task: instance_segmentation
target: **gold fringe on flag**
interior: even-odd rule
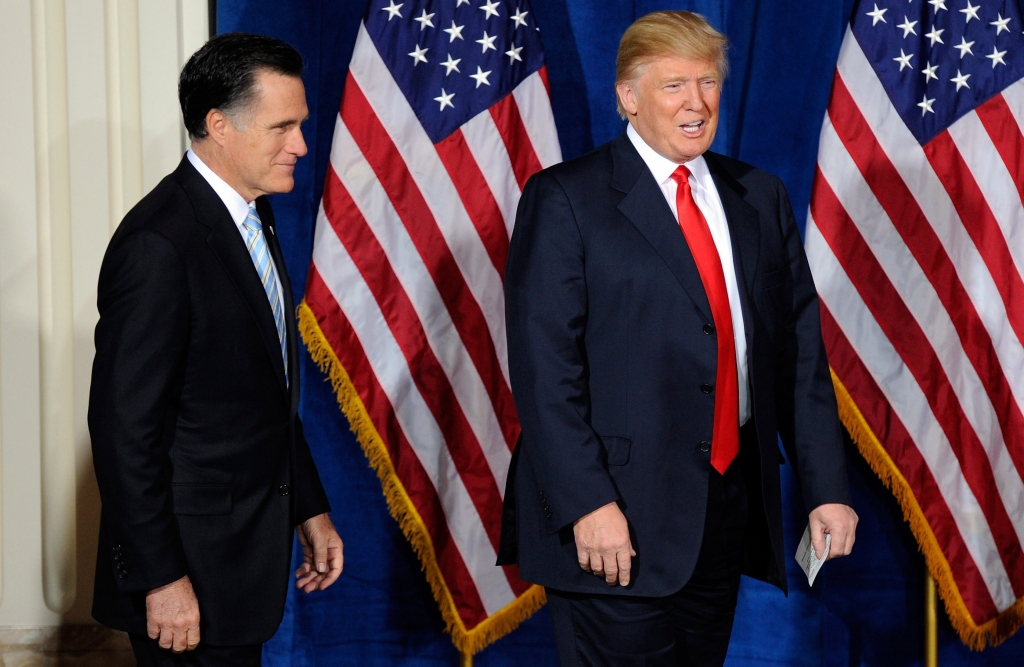
[[[998,614],[995,618],[978,625],[970,614],[954,581],[950,566],[909,484],[872,430],[851,396],[833,369],[832,378],[838,402],[840,417],[862,455],[882,481],[892,492],[900,504],[905,518],[924,556],[926,564],[937,584],[952,625],[964,643],[973,650],[981,650],[988,645],[995,646],[1007,639],[1024,623],[1024,598],[1018,599],[1015,604]]]
[[[347,372],[326,339],[312,310],[304,300],[297,308],[300,334],[313,360],[328,377],[335,392],[339,405],[370,464],[379,478],[390,511],[419,558],[429,584],[454,645],[465,655],[471,656],[515,629],[545,604],[546,599],[543,587],[534,585],[510,604],[490,616],[474,628],[467,629],[461,617],[438,565],[435,550],[426,526],[399,478],[384,444]]]

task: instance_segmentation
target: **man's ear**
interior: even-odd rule
[[[217,109],[211,109],[207,114],[205,121],[208,135],[212,140],[220,146],[224,146],[226,142],[226,135],[230,121],[226,114]]]
[[[637,103],[635,83],[629,80],[616,83],[616,93],[622,107],[630,117],[637,114]]]

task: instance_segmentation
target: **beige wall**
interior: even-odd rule
[[[0,627],[29,627],[88,622],[99,510],[86,423],[98,270],[106,244],[123,213],[177,164],[186,145],[176,98],[176,76],[185,59],[204,42],[208,33],[207,0],[0,0],[0,185]]]

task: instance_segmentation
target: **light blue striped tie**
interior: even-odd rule
[[[286,384],[288,381],[288,366],[287,343],[284,307],[277,285],[276,274],[267,243],[263,233],[262,223],[254,206],[250,204],[247,216],[243,224],[248,232],[247,241],[247,248],[264,288],[270,303],[277,329],[284,365]]]

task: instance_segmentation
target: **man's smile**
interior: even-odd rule
[[[698,136],[701,134],[705,121],[703,120],[699,120],[677,126],[687,135],[694,136]]]

